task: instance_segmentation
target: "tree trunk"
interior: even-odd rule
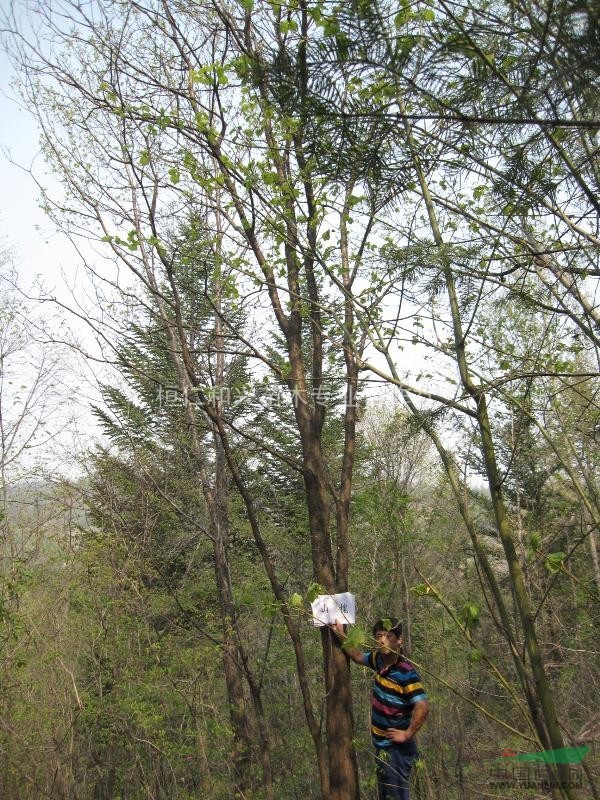
[[[213,440],[215,452],[214,481],[214,492],[205,479],[204,494],[209,510],[213,540],[214,564],[216,580],[221,608],[223,643],[223,664],[234,737],[233,763],[236,786],[243,796],[252,784],[252,729],[244,694],[244,667],[249,671],[238,628],[236,612],[231,583],[227,550],[229,537],[228,492],[228,479],[227,464],[218,429],[213,423]],[[215,412],[222,417],[224,391],[226,387],[224,344],[222,313],[222,260],[221,247],[222,243],[221,216],[217,194],[216,233],[214,275],[215,312],[214,341],[216,354],[214,368]],[[267,772],[270,781],[270,768]],[[267,746],[266,755],[270,752]]]
[[[498,470],[485,393],[473,383],[469,369],[454,277],[450,264],[446,256],[442,256],[444,260],[443,270],[450,307],[457,364],[461,382],[465,390],[474,400],[476,407],[476,417],[481,440],[481,446],[496,523],[509,571],[516,604],[519,615],[536,692],[536,696],[543,715],[543,726],[537,725],[544,746],[560,750],[564,745],[553,696],[548,680],[537,638],[534,618],[521,568],[513,540],[502,492],[502,483]],[[434,240],[438,247],[443,248],[444,243],[430,191],[415,145],[410,124],[404,121],[407,138],[426,208]],[[570,800],[575,796],[567,781],[561,793]],[[562,779],[565,775],[565,770],[559,764],[558,773]],[[405,107],[400,99],[401,111]]]
[[[325,684],[327,745],[329,769],[330,800],[357,800],[359,794],[357,761],[353,745],[354,725],[350,671],[347,657],[328,627],[321,630]],[[346,589],[345,576],[339,576],[336,583],[329,528],[330,518],[326,474],[323,467],[319,438],[313,427],[312,435],[305,446],[304,472],[315,580],[328,592],[334,593],[339,589]]]
[[[352,708],[352,695],[348,660],[337,639],[327,627],[321,630],[324,658],[327,722],[326,728],[329,759],[329,772],[331,800],[354,800],[359,797],[358,774],[358,766],[353,745],[354,731],[354,718]]]
[[[192,450],[197,467],[197,473],[208,513],[210,535],[213,545],[214,570],[222,622],[223,648],[223,668],[234,740],[233,769],[236,785],[242,792],[249,786],[253,756],[252,726],[245,701],[242,666],[245,662],[245,654],[241,645],[230,578],[227,548],[229,525],[227,506],[227,463],[220,431],[213,418],[213,439],[215,451],[214,489],[208,476],[202,445],[197,436],[197,419],[194,405],[188,400],[186,404],[186,413]],[[170,343],[170,354],[179,379],[180,389],[186,399],[192,395],[193,384],[178,354],[186,351],[187,342],[179,329],[176,333],[166,311],[159,302],[161,314]],[[221,347],[217,346],[216,383],[223,387],[224,371],[221,323],[218,314],[215,331],[217,341],[221,341]],[[271,772],[270,767],[263,774],[267,797],[272,798]],[[269,747],[263,747],[262,764],[269,763]],[[215,411],[217,417],[220,412],[218,407]]]

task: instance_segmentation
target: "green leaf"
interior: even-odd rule
[[[137,230],[133,229],[128,232],[126,246],[132,251],[137,250],[139,246],[139,242],[136,231]]]
[[[141,152],[139,159],[139,164],[142,166],[147,166],[150,162],[150,155],[149,151],[145,150]]]
[[[295,593],[290,596],[289,602],[290,606],[294,608],[301,608],[303,604],[303,597],[299,593]]]
[[[218,85],[223,86],[228,85],[229,81],[224,68],[222,65],[219,64],[214,66],[214,71],[217,79]]]
[[[203,131],[210,127],[208,115],[204,112],[195,112],[195,122],[196,126],[199,131]]]
[[[463,607],[460,613],[459,618],[467,628],[479,623],[480,606],[472,602],[468,602]]]
[[[342,647],[344,650],[355,649],[362,649],[367,641],[367,632],[362,628],[358,626],[353,626],[349,631],[347,636],[343,643]]]
[[[198,83],[205,86],[212,86],[215,81],[221,86],[226,86],[228,83],[228,78],[225,72],[223,65],[215,63],[213,64],[207,64],[197,69],[190,70],[190,76],[193,83]]]
[[[169,173],[169,177],[172,183],[175,184],[179,183],[180,179],[180,174],[179,170],[175,167],[171,167],[168,172]]]
[[[416,585],[409,590],[417,596],[425,596],[433,598],[431,599],[439,600],[440,598],[439,592],[433,587],[430,584],[423,583]]]
[[[566,553],[560,551],[558,552],[549,554],[546,559],[545,564],[546,567],[550,573],[555,574],[559,572],[566,558]]]
[[[205,66],[198,69],[194,69],[190,70],[190,76],[193,83],[197,83],[208,86],[212,85],[213,81],[213,78],[211,74],[210,66]]]
[[[394,16],[394,24],[396,29],[399,30],[413,17],[412,13],[410,9],[404,8]]]
[[[306,599],[308,603],[312,603],[318,596],[322,594],[326,594],[326,592],[320,584],[316,583],[312,583],[308,588],[306,594]]]
[[[292,20],[289,20],[280,22],[280,30],[283,35],[291,31],[298,31],[298,25],[296,21]]]
[[[318,24],[322,21],[322,10],[320,4],[316,4],[315,6],[308,9],[308,13],[314,21]]]
[[[329,18],[324,21],[323,28],[323,32],[325,36],[335,36],[339,31],[339,25],[337,21],[333,18]]]

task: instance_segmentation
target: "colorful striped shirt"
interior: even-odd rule
[[[414,666],[401,654],[395,663],[386,667],[380,654],[376,651],[363,652],[363,664],[375,672],[371,708],[371,731],[373,743],[376,747],[388,747],[393,743],[387,736],[387,728],[407,729],[410,724],[413,708],[416,703],[427,699],[421,679]]]

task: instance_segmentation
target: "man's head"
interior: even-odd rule
[[[394,617],[378,619],[373,628],[373,636],[378,642],[381,653],[400,652],[402,644],[402,624]]]

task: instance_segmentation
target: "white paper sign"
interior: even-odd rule
[[[332,625],[338,620],[346,624],[355,624],[356,607],[355,596],[348,592],[331,595],[320,595],[313,601],[311,605],[313,617],[313,624],[317,627],[322,627],[326,625]]]

